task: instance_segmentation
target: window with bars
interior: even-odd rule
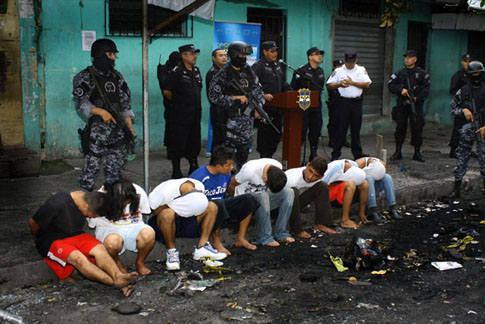
[[[340,14],[346,16],[350,16],[368,18],[379,18],[381,13],[381,0],[340,0]]]
[[[111,36],[130,36],[137,37],[142,36],[142,2],[139,0],[106,0],[105,5],[106,35]],[[193,34],[193,21],[192,16],[185,15],[172,22],[156,33],[151,36],[153,37],[191,38]],[[175,13],[177,13],[172,10],[153,5],[148,5],[148,30],[152,29]]]

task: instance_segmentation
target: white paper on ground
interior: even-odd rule
[[[460,264],[456,262],[450,261],[437,261],[431,263],[434,267],[441,271],[456,269],[457,269],[464,267]]]

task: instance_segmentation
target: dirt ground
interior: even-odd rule
[[[192,260],[189,254],[181,255],[182,269],[185,273],[198,271],[206,279],[226,278],[203,291],[193,291],[181,288],[174,290],[183,272],[173,273],[165,271],[165,260],[149,261],[148,266],[157,273],[140,279],[132,296],[124,299],[120,291],[86,280],[73,284],[61,285],[53,283],[41,286],[16,288],[0,296],[0,309],[21,316],[26,323],[226,323],[230,320],[243,323],[483,323],[485,312],[484,254],[485,246],[485,225],[480,223],[485,217],[485,199],[476,194],[459,201],[428,201],[401,208],[405,220],[391,221],[382,226],[372,225],[356,230],[343,230],[340,234],[331,236],[315,232],[311,240],[300,240],[293,244],[276,248],[259,247],[255,252],[232,247],[233,255],[224,260],[224,268],[231,268],[220,273],[205,273],[202,264]],[[380,244],[382,251],[368,269],[356,270],[352,261],[347,271],[338,272],[330,260],[329,255],[345,258],[347,251],[352,251],[354,237],[369,238]],[[467,245],[462,258],[455,259],[440,249],[462,239],[468,235],[473,236],[473,242]],[[110,309],[127,301],[141,305],[141,312],[133,315],[121,315]],[[461,269],[442,271],[435,269],[430,263],[441,259],[455,261],[463,265]],[[372,270],[387,270],[383,275],[371,274]]]

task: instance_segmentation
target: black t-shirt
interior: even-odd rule
[[[51,245],[55,240],[62,239],[78,235],[83,233],[83,227],[86,221],[86,216],[83,215],[77,207],[72,198],[70,192],[59,192],[51,197],[41,206],[33,217],[33,219],[40,227],[36,244],[38,250],[41,256],[46,257]]]

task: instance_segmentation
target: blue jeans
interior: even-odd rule
[[[294,196],[294,191],[290,188],[286,187],[278,193],[273,193],[269,191],[255,194],[255,197],[261,205],[255,212],[256,232],[256,238],[258,243],[264,245],[274,241],[272,234],[272,229],[270,211],[279,208],[278,216],[275,225],[274,235],[277,240],[281,240],[291,236],[288,231],[287,227],[293,204]]]
[[[381,192],[385,192],[385,194],[388,204],[388,206],[392,206],[396,204],[395,197],[394,187],[393,183],[392,178],[389,174],[385,174],[384,178],[380,180],[376,181],[371,177],[367,175],[366,180],[369,184],[369,190],[367,204],[367,208],[377,207],[376,198]]]

